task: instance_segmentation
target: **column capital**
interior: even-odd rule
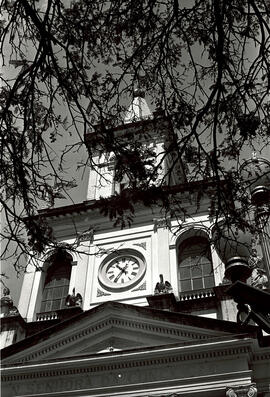
[[[242,386],[238,386],[230,387],[226,389],[226,397],[257,397],[257,389],[255,384],[251,384],[251,385]]]
[[[154,225],[154,231],[156,232],[158,228],[167,228],[171,226],[171,218],[169,217],[162,217],[160,218],[155,218],[153,219]]]
[[[92,228],[88,228],[90,229],[79,234],[78,235],[76,241],[77,246],[78,246],[83,242],[87,242],[88,240],[90,244],[92,244],[94,240],[94,229]]]

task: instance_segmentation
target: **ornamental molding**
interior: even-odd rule
[[[80,259],[79,254],[74,248],[72,244],[67,243],[63,242],[59,242],[57,247],[52,246],[48,246],[44,254],[39,257],[35,262],[38,262],[34,264],[36,271],[47,271],[47,269],[51,263],[51,259],[57,252],[59,248],[63,249],[65,251],[71,256],[72,260],[71,262],[72,266],[77,264]]]
[[[182,222],[181,225],[176,226],[173,230],[169,247],[171,249],[176,248],[181,242],[183,238],[200,236],[204,236],[209,239],[210,239],[211,235],[210,234],[210,224],[208,220],[207,219],[203,219],[199,221],[194,221],[191,219]]]
[[[105,296],[109,296],[112,294],[108,293],[107,293],[98,288],[97,287],[97,292],[96,296],[99,297]]]
[[[258,352],[254,353],[253,357],[253,361],[261,361],[270,362],[270,350],[266,351],[268,352]]]
[[[51,369],[47,367],[55,364],[51,361],[46,363],[47,368],[42,369],[36,364],[37,370],[34,370],[31,364],[24,368],[28,372],[25,372],[2,375],[1,378],[2,382],[6,382],[26,380],[38,378],[59,377],[75,375],[91,373],[98,373],[112,371],[119,371],[134,368],[138,370],[141,368],[165,366],[170,365],[172,369],[174,365],[178,365],[178,363],[196,360],[202,360],[209,359],[214,360],[219,357],[224,357],[241,353],[243,353],[243,349],[230,348],[219,351],[209,351],[189,353],[185,353],[183,354],[174,352],[171,356],[161,356],[144,359],[135,359],[131,358],[125,359],[125,355],[121,357],[123,361],[115,362],[119,358],[117,355],[106,357],[109,362],[91,365],[87,359],[80,360],[79,357],[76,365],[73,359],[72,362],[72,366],[64,368],[63,366],[69,365],[69,361],[62,361],[61,367]],[[227,397],[240,397],[245,396],[250,397],[254,397],[257,395],[247,394],[236,394],[236,396],[232,394],[226,394]],[[234,388],[227,388],[227,391],[234,390]],[[12,369],[12,367],[5,369],[8,370]],[[82,361],[84,361],[85,365],[82,365]],[[58,365],[61,359],[58,359]],[[23,371],[22,366],[21,369]]]
[[[135,243],[132,245],[137,246],[138,246],[144,249],[145,251],[146,249],[146,242],[141,242],[143,243]]]
[[[138,291],[142,291],[146,290],[146,281],[144,281],[139,287],[132,290],[132,292]]]

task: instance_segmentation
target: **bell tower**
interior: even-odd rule
[[[177,139],[170,120],[161,109],[152,112],[146,101],[144,90],[137,89],[123,119],[123,123],[104,132],[98,125],[95,131],[86,135],[85,139],[90,151],[95,168],[89,170],[87,197],[88,203],[96,203],[106,198],[109,207],[112,202],[117,206],[121,206],[122,193],[142,186],[147,187],[161,187],[183,184],[186,180],[181,159],[172,148]],[[138,204],[135,209],[135,215],[130,226],[121,230],[115,228],[100,216],[95,220],[93,245],[98,250],[103,250],[104,255],[100,256],[95,253],[90,259],[92,272],[92,295],[88,297],[92,306],[108,300],[116,300],[143,305],[147,305],[146,296],[154,293],[155,286],[161,273],[166,281],[171,280],[169,260],[169,233],[166,227],[166,221],[160,214],[160,209],[154,210]],[[104,134],[110,134],[114,141],[121,144],[121,150],[115,152],[111,151],[105,152],[97,142],[103,142]]]
[[[114,140],[121,142],[121,146],[122,150],[117,154],[108,151],[104,152],[103,148],[95,144],[100,139],[104,139],[104,131],[100,131],[100,126],[96,126],[96,131],[86,135],[86,141],[91,151],[91,156],[94,164],[99,165],[94,169],[90,169],[89,176],[87,194],[87,200],[97,200],[102,197],[109,197],[125,188],[131,187],[135,183],[134,179],[145,177],[147,182],[155,186],[171,186],[186,182],[186,179],[181,159],[176,150],[177,135],[175,134],[169,117],[167,117],[162,109],[158,109],[152,113],[145,98],[145,94],[142,89],[135,90],[133,99],[124,117],[122,124],[114,128],[108,130],[105,134],[111,134]],[[135,175],[130,172],[126,172],[128,163],[136,169]],[[144,167],[145,174],[140,167]]]

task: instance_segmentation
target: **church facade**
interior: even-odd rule
[[[138,200],[130,227],[119,228],[100,213],[99,203],[107,199],[111,209],[130,182],[127,174],[116,175],[115,159],[111,153],[104,153],[92,142],[97,141],[99,130],[84,137],[90,149],[95,148],[92,155],[98,167],[89,170],[89,179],[86,200],[79,204],[42,210],[38,214],[46,220],[60,243],[60,250],[49,248],[43,256],[29,261],[24,277],[18,309],[13,307],[8,292],[1,302],[3,309],[1,333],[2,339],[2,396],[191,396],[201,397],[270,396],[270,344],[267,332],[255,322],[242,324],[236,322],[237,306],[228,292],[230,286],[224,277],[225,266],[212,239],[214,221],[209,214],[210,197],[215,193],[211,180],[187,183],[183,164],[173,154],[164,157],[164,151],[176,137],[169,121],[160,110],[152,114],[142,94],[138,92],[135,96],[123,124],[113,130],[113,134],[125,142],[136,142],[154,154],[155,162],[159,170],[157,181],[165,181],[165,187],[175,198],[175,207],[179,201],[184,213],[172,216],[156,207],[150,207]],[[264,240],[263,253],[269,252],[268,240]],[[260,300],[270,296],[266,289]],[[173,163],[173,173],[168,171]],[[267,315],[262,321],[267,324]]]

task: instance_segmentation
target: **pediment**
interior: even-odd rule
[[[230,334],[239,332],[238,325],[231,323],[226,327],[224,321],[202,318],[195,316],[153,309],[146,307],[140,307],[113,302],[108,302],[88,311],[80,314],[59,324],[44,330],[6,349],[3,362],[30,362],[51,359],[58,359],[77,356],[85,356],[91,354],[100,354],[113,351],[135,349],[180,343],[194,342],[199,343],[208,339],[226,336]]]

